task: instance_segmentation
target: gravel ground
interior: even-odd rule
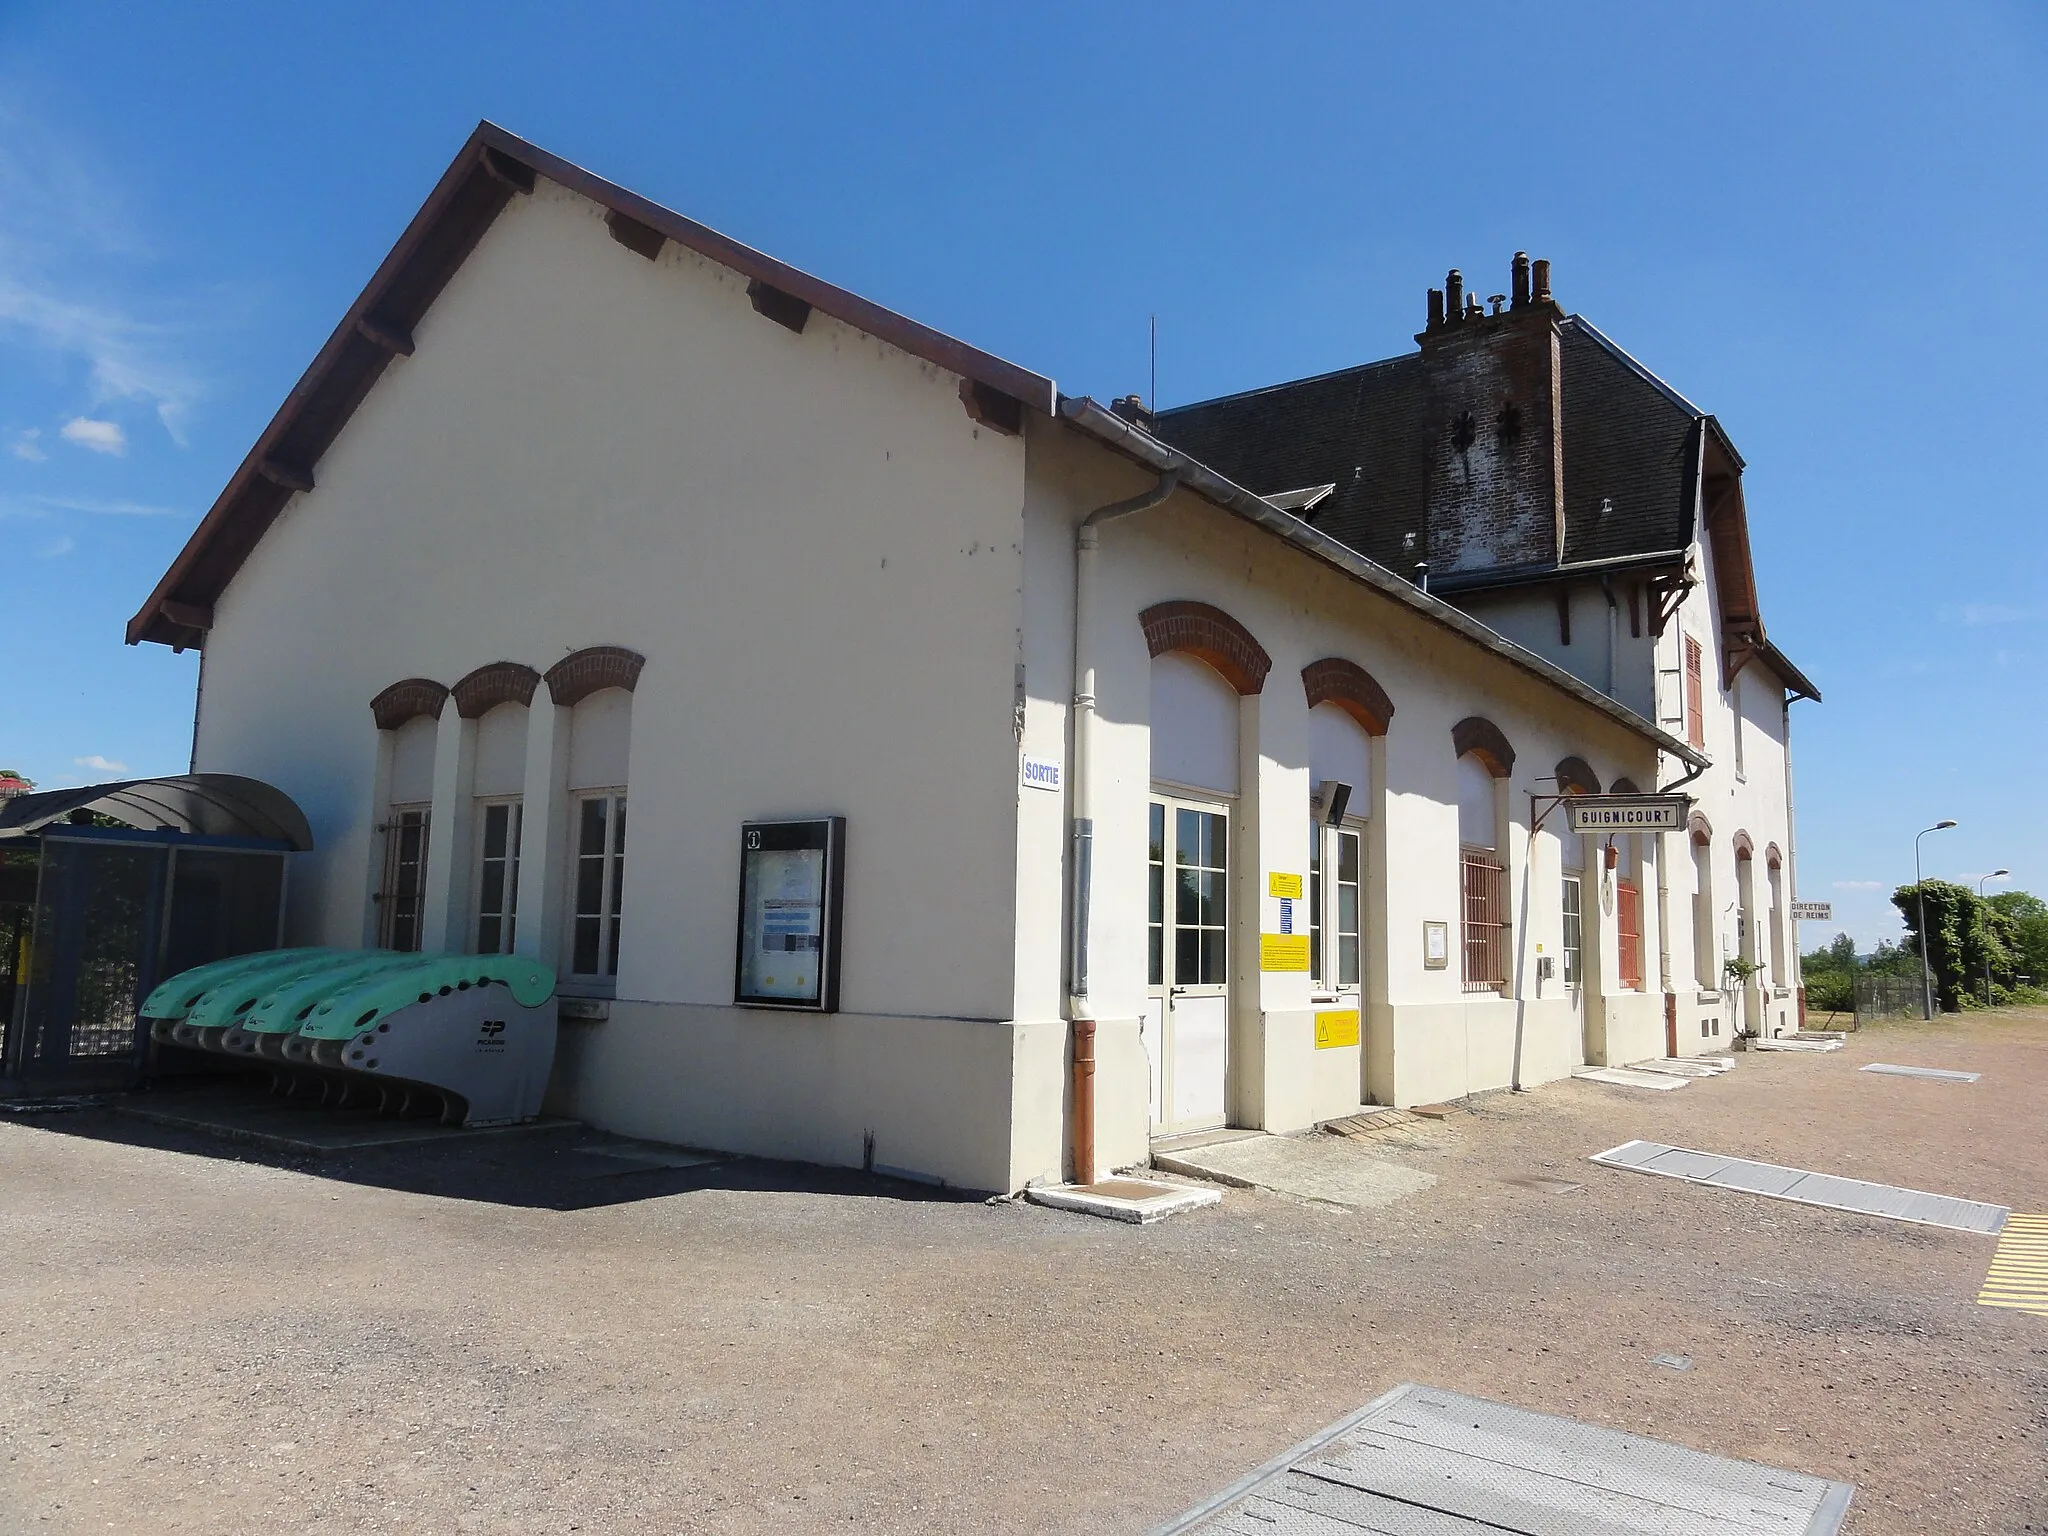
[[[1867,1032],[1832,1055],[1744,1054],[1732,1075],[1661,1095],[1575,1082],[1483,1100],[1443,1131],[1379,1149],[1439,1182],[1383,1210],[1344,1211],[1233,1188],[1221,1205],[1144,1230],[1015,1203],[952,1201],[888,1181],[752,1162],[619,1174],[562,1135],[296,1165],[94,1111],[0,1121],[0,1532],[495,1533],[849,1530],[1140,1532],[1400,1381],[1420,1381],[1857,1483],[1853,1534],[2048,1531],[2048,1318],[1974,1305],[1993,1241],[1601,1170],[1586,1155],[1637,1136],[2048,1211],[2048,1012]],[[1859,1073],[1869,1059],[1984,1072],[1972,1086]],[[1581,1184],[1564,1194],[1506,1182],[1533,1174]],[[1665,1350],[1694,1359],[1685,1373],[1651,1364]]]

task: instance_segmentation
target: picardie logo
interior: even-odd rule
[[[499,1020],[486,1020],[481,1023],[479,1037],[480,1042],[495,1042],[502,1036],[507,1027],[505,1021]]]

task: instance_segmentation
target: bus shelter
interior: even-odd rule
[[[277,947],[281,940],[289,856],[313,847],[306,817],[285,793],[258,780],[224,774],[192,774],[20,795],[0,805],[0,1096],[26,1097],[119,1089],[141,1085],[152,1068],[151,1045],[138,1006],[158,981],[208,961]]]

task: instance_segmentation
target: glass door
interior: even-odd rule
[[[1148,892],[1148,1005],[1145,1034],[1152,1075],[1152,1119],[1155,1130],[1176,1132],[1224,1125],[1229,1039],[1229,828],[1227,807],[1159,797],[1149,807]]]

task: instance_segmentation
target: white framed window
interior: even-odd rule
[[[616,976],[622,895],[626,798],[623,790],[581,794],[574,800],[572,880],[569,945],[569,974],[579,978],[610,980]]]
[[[422,942],[423,904],[427,863],[429,811],[427,804],[393,805],[383,829],[385,841],[384,873],[377,896],[379,941],[383,948],[405,952],[419,952]]]
[[[1567,872],[1562,879],[1561,905],[1562,919],[1562,971],[1564,984],[1568,987],[1579,987],[1582,983],[1583,935],[1582,878],[1577,872]]]
[[[1311,982],[1318,991],[1357,990],[1362,980],[1362,932],[1364,851],[1362,831],[1352,826],[1331,827],[1311,821],[1308,910],[1311,945]]]
[[[520,800],[480,801],[477,807],[478,845],[475,909],[476,913],[475,952],[483,954],[511,954],[516,944],[517,900],[524,810]]]

